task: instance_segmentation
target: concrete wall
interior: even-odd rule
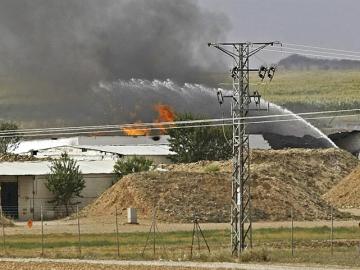
[[[25,220],[32,219],[36,220],[40,219],[41,209],[41,205],[43,208],[44,219],[50,219],[64,215],[64,208],[62,207],[55,209],[54,205],[48,202],[53,199],[53,195],[48,190],[45,185],[46,180],[46,176],[0,176],[0,182],[18,182],[18,204],[19,220]],[[103,193],[107,189],[111,186],[115,178],[113,174],[93,174],[89,175],[84,175],[85,183],[86,186],[82,192],[83,198],[78,198],[73,201],[75,202],[80,202],[79,207],[80,209],[93,201]]]
[[[32,218],[33,214],[33,210],[34,198],[35,194],[33,194],[35,177],[33,176],[18,176],[18,206],[19,220],[23,220],[27,219]]]
[[[0,182],[17,182],[17,176],[0,176]]]

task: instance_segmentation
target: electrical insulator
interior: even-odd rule
[[[276,67],[275,66],[271,66],[268,70],[268,77],[270,80],[270,82],[273,78],[276,70]]]
[[[260,66],[258,73],[258,76],[262,79],[260,80],[264,80],[265,77],[267,72],[267,68],[264,66]]]

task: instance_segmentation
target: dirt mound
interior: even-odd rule
[[[139,208],[140,216],[147,218],[151,217],[153,207],[156,203],[158,207],[158,218],[163,221],[174,222],[190,222],[195,214],[203,221],[212,222],[226,222],[230,221],[231,167],[231,161],[223,161],[215,162],[203,161],[190,164],[178,164],[162,165],[162,171],[132,174],[125,177],[99,197],[95,202],[84,209],[83,214],[93,216],[108,214],[114,214],[116,205],[120,210],[129,207]],[[358,160],[345,151],[335,149],[315,150],[292,149],[290,150],[277,150],[253,151],[251,155],[252,189],[252,202],[255,219],[278,220],[289,218],[291,206],[297,219],[304,219],[325,218],[329,213],[329,205],[322,199],[322,195],[352,171],[358,165]],[[339,212],[335,213],[340,216]]]
[[[262,219],[282,219],[290,216],[290,208],[294,208],[294,214],[297,219],[305,219],[326,218],[330,215],[329,206],[321,196],[325,193],[353,170],[358,164],[358,160],[347,152],[338,149],[310,150],[290,149],[292,150],[266,151],[254,151],[252,159],[253,199],[254,208],[263,211]],[[341,212],[334,211],[338,217],[342,216]]]
[[[340,182],[324,195],[324,199],[330,203],[338,207],[345,208],[360,208],[360,165],[354,171],[342,180]]]
[[[230,200],[230,182],[228,174],[222,173],[212,173],[168,172],[148,172],[129,175],[125,177],[99,197],[95,202],[84,209],[84,213],[88,215],[102,215],[105,208],[107,214],[114,214],[116,205],[120,211],[130,207],[134,207],[138,209],[140,217],[148,218],[151,217],[154,206],[157,205],[158,209],[158,219],[168,221],[191,221],[196,213],[202,220],[207,221],[219,222],[228,219],[229,206]]]

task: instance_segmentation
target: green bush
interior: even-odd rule
[[[64,206],[66,211],[67,217],[70,213],[69,211],[72,206],[77,204],[80,202],[72,202],[77,197],[82,197],[81,192],[85,187],[85,181],[81,172],[79,166],[75,160],[69,157],[67,153],[63,152],[60,159],[53,160],[51,163],[50,170],[51,171],[46,180],[45,185],[50,192],[54,194],[54,199],[49,203],[55,203],[56,206]]]
[[[171,160],[176,163],[187,163],[196,162],[202,160],[212,160],[210,161],[226,160],[232,157],[232,147],[226,138],[231,138],[232,134],[232,130],[231,127],[207,127],[205,124],[204,127],[197,127],[182,129],[183,128],[175,129],[169,129],[167,132],[169,136],[170,150],[176,153],[176,155],[169,156]],[[197,120],[205,118],[201,116],[195,116],[190,113],[186,113],[184,114],[178,114],[175,120],[180,121]]]
[[[135,156],[135,157],[119,159],[115,164],[114,166],[114,170],[115,174],[119,177],[119,179],[128,174],[138,172],[145,171],[149,171],[153,165],[153,161],[147,159],[143,157],[139,157]]]

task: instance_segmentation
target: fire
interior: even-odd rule
[[[155,121],[159,123],[162,122],[173,122],[175,118],[175,114],[170,106],[161,104],[158,104],[154,106],[154,108],[158,113],[158,117]],[[166,128],[162,125],[158,125],[156,126],[160,128],[160,132],[163,134],[167,133],[166,132]]]
[[[158,113],[159,115],[157,119],[155,120],[158,122],[173,122],[175,118],[175,114],[170,106],[161,104],[158,104],[154,106],[154,108]]]
[[[154,122],[158,123],[167,122],[173,122],[175,118],[175,114],[173,110],[170,106],[162,104],[158,104],[154,106],[154,110],[158,113],[158,117],[156,118]],[[131,127],[122,128],[122,132],[129,136],[146,136],[150,135],[150,129],[145,127],[143,127],[139,124],[142,122],[137,122],[138,126],[136,125],[135,125]],[[156,125],[153,127],[159,128],[162,135],[166,133],[166,128],[162,125]]]
[[[145,127],[137,126],[136,125],[133,127],[128,127],[122,128],[122,130],[126,135],[131,136],[146,136],[150,134],[150,130],[149,129]]]

